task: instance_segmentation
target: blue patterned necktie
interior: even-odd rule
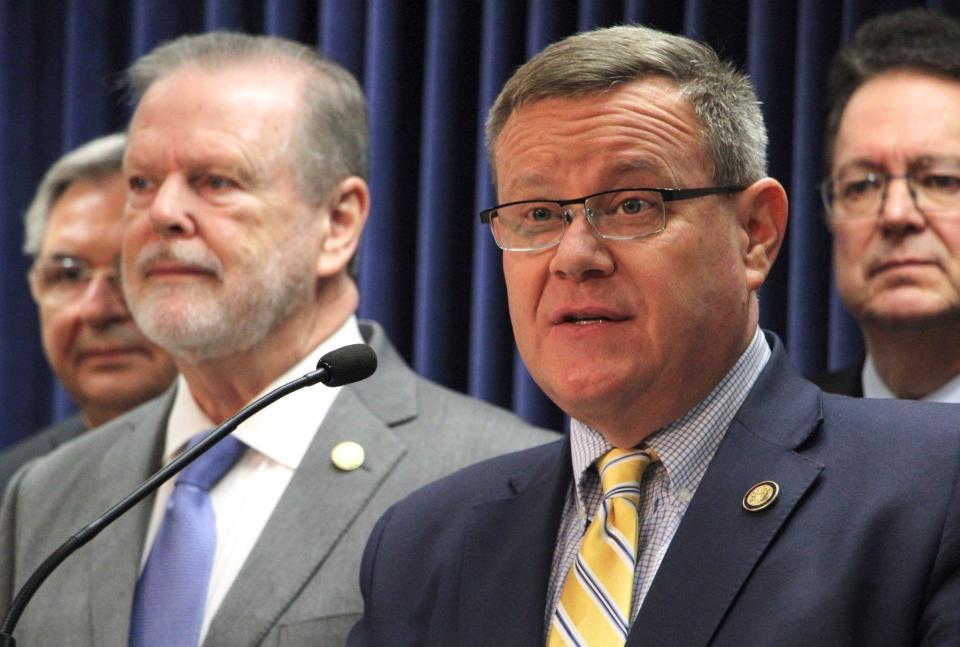
[[[178,476],[148,558],[136,587],[130,626],[128,647],[195,647],[198,642],[203,619],[209,580],[216,542],[216,524],[209,491],[243,454],[247,446],[232,436],[227,436],[185,468]],[[201,438],[196,436],[191,446]]]

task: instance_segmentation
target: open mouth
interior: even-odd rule
[[[614,324],[630,318],[617,309],[596,304],[575,307],[569,307],[559,308],[550,314],[550,324],[555,326],[567,324],[575,326],[593,326],[603,324]]]
[[[571,323],[577,325],[588,325],[601,323],[610,321],[610,319],[603,317],[578,317],[570,316],[564,318],[563,323]]]

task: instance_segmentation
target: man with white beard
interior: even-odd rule
[[[366,112],[360,87],[347,72],[306,47],[280,39],[220,33],[180,38],[147,54],[131,67],[128,80],[137,102],[123,168],[128,190],[122,266],[125,297],[143,333],[174,356],[182,377],[167,394],[27,469],[11,484],[0,520],[0,608],[4,608],[40,561],[60,543],[179,452],[193,438],[221,422],[264,393],[312,370],[322,355],[346,344],[367,342],[380,357],[374,377],[347,387],[303,389],[263,411],[161,488],[150,504],[135,509],[66,563],[46,582],[22,617],[17,634],[24,644],[209,646],[340,644],[363,609],[356,579],[362,547],[376,518],[400,496],[454,469],[492,455],[551,439],[552,433],[531,428],[512,415],[417,378],[401,360],[376,324],[356,321],[357,287],[348,271],[368,213]]]

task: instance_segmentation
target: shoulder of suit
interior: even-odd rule
[[[0,452],[0,472],[4,469],[7,464],[18,465],[49,452],[60,445],[78,436],[86,430],[81,417],[77,414],[42,429]]]
[[[856,397],[862,397],[863,393],[862,378],[863,361],[858,364],[838,371],[820,373],[809,379],[825,392]]]
[[[553,431],[534,426],[513,412],[500,406],[475,397],[448,388],[420,377],[419,384],[421,401],[425,404],[439,410],[447,417],[501,429],[526,430],[536,436],[543,435],[545,440],[554,440],[560,430]]]
[[[121,435],[133,433],[139,421],[148,415],[158,416],[163,409],[169,407],[168,393],[151,400],[105,424],[85,432],[33,461],[20,480],[21,484],[29,489],[58,488],[69,488],[71,484],[84,479],[91,471],[90,466],[100,462],[107,451],[115,445]],[[163,432],[158,428],[141,430],[152,435]]]
[[[956,470],[960,460],[960,430],[957,423],[958,408],[955,404],[920,402],[907,400],[854,398],[824,393],[822,399],[823,424],[826,446],[836,449],[847,448],[851,454],[859,456],[888,456],[905,467],[912,465],[921,473],[925,471],[922,465],[937,466],[947,470]]]
[[[553,442],[545,443],[493,457],[477,462],[430,483],[415,491],[398,504],[399,508],[409,507],[428,510],[448,504],[455,506],[475,504],[488,500],[512,496],[511,486],[515,478],[527,479],[547,473],[555,467],[565,444],[553,433]]]

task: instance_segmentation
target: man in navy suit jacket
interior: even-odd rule
[[[568,575],[576,562],[588,526],[604,519],[608,505],[596,463],[614,447],[654,450],[639,485],[631,599],[621,640],[601,644],[692,647],[960,645],[960,439],[951,407],[894,401],[876,403],[825,394],[797,374],[777,339],[758,330],[758,293],[784,240],[788,204],[781,184],[766,176],[766,134],[755,94],[747,79],[698,42],[631,25],[572,36],[545,49],[513,74],[491,110],[486,130],[501,204],[482,213],[503,253],[510,313],[518,348],[535,381],[572,418],[570,433],[560,442],[481,463],[427,487],[391,508],[374,528],[360,572],[366,612],[347,640],[350,646],[599,644],[574,640],[557,629]],[[598,627],[586,621],[567,634],[587,634]]]
[[[860,26],[852,42],[837,55],[830,68],[826,130],[827,179],[821,185],[829,226],[833,236],[834,273],[839,297],[863,333],[867,356],[839,371],[818,375],[812,380],[828,392],[873,398],[896,397],[960,403],[960,226],[960,39],[960,21],[926,9],[915,8],[876,17]]]

